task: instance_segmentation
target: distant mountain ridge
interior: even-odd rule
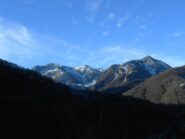
[[[106,70],[99,69],[93,68],[92,67],[87,65],[83,66],[72,67],[62,66],[52,63],[46,65],[33,67],[33,71],[34,70],[40,73],[45,76],[53,79],[57,82],[59,82],[67,85],[71,87],[83,89],[90,88],[94,90],[104,91],[105,90],[108,92],[115,92],[113,91],[119,92],[126,91],[132,88],[137,85],[145,79],[158,74],[166,70],[171,68],[169,65],[164,62],[160,60],[155,59],[150,56],[147,56],[140,60],[133,60],[120,65],[113,65]]]
[[[150,56],[147,56],[140,60],[133,60],[120,65],[113,65],[109,68],[103,72],[101,74],[97,81],[98,82],[94,85],[94,89],[102,91],[103,90],[106,92],[110,90],[113,90],[114,93],[114,87],[115,89],[115,92],[120,92],[129,90],[129,89],[146,79],[150,77],[158,74],[167,70],[171,68],[169,65],[160,60],[155,59]],[[116,89],[116,88],[123,88],[121,89]],[[130,86],[129,88],[127,87]]]
[[[37,66],[33,67],[33,71],[34,70],[40,73],[45,76],[53,79],[57,82],[59,82],[68,85],[72,87],[79,88],[86,88],[95,84],[96,82],[96,80],[99,76],[102,70],[100,69],[96,69],[89,66],[88,65],[75,67],[73,68],[74,67],[61,66],[57,64],[49,63],[51,64],[49,64],[42,66]]]

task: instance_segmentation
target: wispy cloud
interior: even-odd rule
[[[2,58],[16,63],[25,66],[32,66],[38,64],[50,62],[54,61],[60,63],[60,59],[68,61],[66,60],[71,57],[70,56],[73,52],[73,55],[76,50],[79,50],[79,47],[60,38],[57,38],[41,34],[36,33],[32,31],[25,26],[12,21],[8,21],[4,19],[1,16],[0,25],[0,58]]]
[[[146,54],[146,53],[137,49],[133,48],[128,48],[127,46],[121,45],[107,45],[102,48],[98,49],[95,50],[97,51],[91,51],[91,54],[88,55],[90,56],[86,58],[86,62],[87,61],[91,63],[94,63],[95,66],[99,67],[100,65],[105,68],[113,64],[120,64],[132,59],[136,59],[141,58],[147,55]]]
[[[88,0],[86,3],[86,11],[92,13],[93,14],[97,12],[99,10],[102,3],[102,0]]]
[[[150,22],[152,14],[151,16],[151,13],[148,13],[144,15],[136,15],[136,16],[132,18],[134,23],[140,27],[142,29],[146,29],[148,25],[149,21]]]
[[[93,44],[88,44],[88,46],[80,45],[80,46],[61,38],[54,37],[41,34],[35,32],[23,25],[12,21],[8,21],[0,17],[0,58],[8,60],[27,67],[33,66],[39,64],[45,64],[51,62],[55,62],[63,65],[67,65],[71,66],[76,65],[90,64],[97,67],[106,67],[112,64],[118,63],[122,63],[129,60],[134,59],[138,59],[150,54],[155,56],[160,59],[171,64],[173,66],[183,65],[184,61],[177,57],[172,57],[161,55],[163,56],[156,55],[151,52],[147,52],[140,47],[136,47],[131,44],[123,45],[125,44],[105,44],[99,48],[97,43],[95,50]],[[105,31],[102,31],[102,35],[107,36],[111,33],[105,29]],[[132,41],[136,42],[140,41],[138,37]]]
[[[87,0],[85,4],[85,9],[88,14],[87,19],[88,22],[93,22],[95,18],[96,14],[99,10],[102,4],[103,0]]]
[[[118,64],[129,61],[130,60],[136,59],[140,59],[148,55],[150,55],[155,58],[162,60],[167,63],[174,67],[179,66],[180,66],[184,65],[185,61],[181,58],[176,56],[172,56],[164,55],[158,53],[146,51],[135,47],[131,47],[124,45],[111,45],[106,47],[105,47],[96,52],[96,54],[99,53],[101,53],[101,57],[99,59],[98,64],[101,65],[110,66],[111,62],[113,64]]]
[[[36,49],[36,42],[33,38],[31,33],[30,32],[25,26],[18,24],[14,22],[8,22],[1,18],[0,25],[0,47],[1,51],[0,55],[3,55],[4,57],[8,57],[12,56],[17,55],[17,57],[26,56],[26,57],[30,56],[30,57],[36,53],[36,50],[33,54],[33,49]],[[3,52],[5,53],[2,53]]]
[[[115,18],[115,14],[113,13],[111,13],[107,16],[111,19],[114,19]]]
[[[131,13],[129,12],[128,12],[124,15],[116,14],[112,12],[110,13],[109,13],[107,17],[102,20],[99,24],[99,27],[106,28],[104,27],[112,26],[112,24],[116,25],[117,28],[121,28],[131,17]]]
[[[138,23],[143,23],[147,22],[150,18],[151,15],[149,14],[144,16],[136,15],[135,18],[135,22]]]
[[[172,35],[172,36],[178,38],[176,37],[180,37],[184,34],[181,32],[174,32]]]
[[[120,16],[117,20],[117,25],[115,25],[119,28],[123,26],[129,19],[131,15],[130,13],[127,13],[125,16],[121,17]]]

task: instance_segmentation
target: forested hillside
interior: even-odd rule
[[[38,138],[49,139],[101,139],[105,138],[110,139],[134,139],[138,138],[167,139],[175,138],[180,139],[184,136],[185,115],[184,106],[160,105],[153,104],[147,101],[116,95],[103,95],[96,92],[91,92],[84,96],[78,96],[73,94],[68,87],[56,83],[51,80],[40,75],[32,71],[21,68],[5,61],[0,61],[0,80],[1,84],[0,89],[0,107],[1,111],[0,120],[0,127],[1,131],[0,136],[1,139],[12,139],[16,138],[21,139],[34,139]]]

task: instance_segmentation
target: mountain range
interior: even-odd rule
[[[57,82],[65,84],[73,88],[81,90],[81,89],[85,89],[97,91],[101,93],[108,94],[122,94],[125,96],[130,96],[142,99],[148,100],[155,103],[176,104],[185,104],[185,66],[176,68],[173,68],[164,62],[156,59],[150,56],[147,56],[139,60],[132,60],[122,64],[116,64],[111,66],[107,69],[104,70],[100,69],[96,69],[86,65],[87,66],[75,67],[76,68],[60,66],[56,64],[50,64],[43,66],[37,66],[32,69],[40,73],[45,76],[49,77],[53,79]]]
[[[145,80],[146,79],[150,77],[158,74],[167,70],[171,68],[170,66],[162,61],[155,59],[150,56],[147,56],[142,59],[138,60],[134,60],[118,65],[113,65],[109,67],[109,68],[105,70],[93,68],[87,65],[83,66],[75,67],[71,67],[61,66],[57,64],[49,64],[41,66],[36,66],[32,68],[34,70],[40,73],[45,76],[53,79],[57,82],[59,82],[67,85],[74,88],[86,89],[89,88],[89,89],[101,91],[101,92],[114,93],[114,92],[119,93],[125,92],[130,89],[134,87]]]

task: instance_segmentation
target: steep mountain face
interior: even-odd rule
[[[97,83],[92,87],[96,90],[98,90],[108,92],[120,92],[126,91],[132,88],[145,79],[158,74],[165,71],[166,70],[171,68],[170,66],[163,62],[159,60],[155,59],[150,56],[148,56],[140,60],[133,60],[125,63],[121,65],[113,65],[109,68],[103,72],[101,74],[97,81]]]
[[[57,64],[46,64],[48,65],[40,66],[36,66],[32,69],[40,73],[45,76],[53,79],[57,82],[62,83],[68,85],[72,87],[79,88],[85,88],[93,85],[94,83],[95,85],[96,80],[99,76],[101,72],[100,70],[96,69],[93,68],[87,65],[73,68],[71,67],[61,66]]]
[[[152,77],[144,82],[138,86],[132,89],[124,94],[126,96],[133,96],[139,98],[145,99],[156,103],[177,104],[185,104],[185,66],[182,67],[169,70],[156,76]]]

